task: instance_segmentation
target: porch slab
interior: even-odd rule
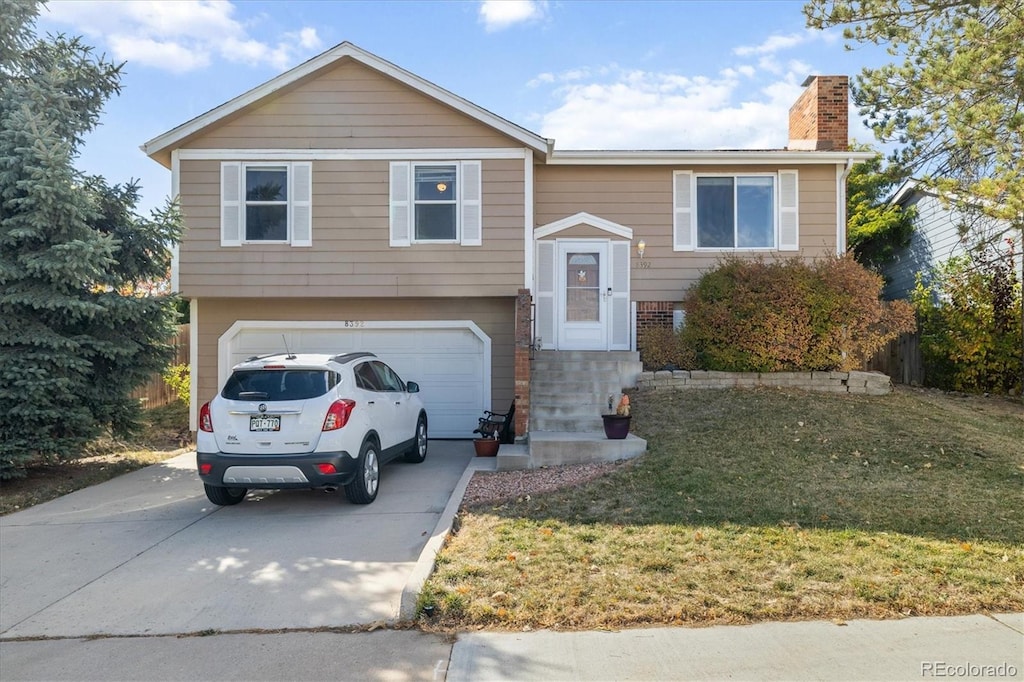
[[[601,432],[532,431],[529,436],[530,468],[615,461],[634,458],[646,452],[647,441],[630,433],[625,439],[617,440],[609,439]]]

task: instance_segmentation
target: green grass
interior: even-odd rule
[[[740,623],[771,619],[878,617],[1024,610],[1024,410],[1018,402],[904,390],[882,397],[798,393],[770,390],[706,391],[634,394],[634,431],[648,439],[649,453],[619,470],[582,486],[504,504],[463,510],[458,533],[438,557],[438,567],[420,599],[435,606],[434,621],[443,627],[505,627],[592,628],[658,624]]]

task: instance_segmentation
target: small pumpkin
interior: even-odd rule
[[[629,396],[624,394],[621,398],[617,407],[616,414],[620,416],[630,416],[630,401]]]

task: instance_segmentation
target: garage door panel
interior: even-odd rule
[[[228,343],[230,366],[253,356],[284,351],[285,340],[290,352],[323,353],[335,354],[359,351],[373,352],[396,371],[403,380],[417,382],[430,422],[430,436],[444,438],[467,438],[473,436],[472,432],[484,410],[490,408],[489,383],[485,379],[490,372],[484,340],[466,327],[433,329],[414,326],[403,327],[401,323],[365,323],[389,325],[381,328],[363,327],[351,328],[337,327],[321,328],[325,323],[312,322],[317,329],[298,329],[285,327],[272,329],[242,326]]]

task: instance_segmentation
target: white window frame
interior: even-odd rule
[[[410,223],[410,240],[413,245],[422,244],[460,244],[462,232],[463,175],[461,162],[455,161],[439,161],[435,162],[423,161],[415,161],[410,163],[409,183]],[[448,201],[416,200],[416,174],[418,167],[439,166],[454,168],[456,188],[455,199]],[[454,205],[455,234],[453,239],[416,239],[416,213],[418,205]]]
[[[312,161],[254,160],[247,161],[225,161],[221,163],[220,178],[221,182],[220,205],[221,227],[221,247],[236,247],[248,245],[289,245],[293,247],[312,247]],[[286,205],[286,240],[269,240],[247,239],[247,210],[247,205]],[[270,202],[247,201],[245,197],[246,180],[248,169],[273,169],[286,171],[287,200]]]
[[[743,252],[774,251],[779,250],[780,196],[779,192],[780,182],[778,172],[707,173],[698,173],[694,172],[692,178],[693,243],[696,251],[711,252]],[[772,178],[773,201],[772,214],[772,244],[768,246],[744,247],[733,246],[729,247],[708,247],[700,246],[700,233],[698,195],[697,187],[699,178],[724,178],[733,179],[734,243],[738,241],[738,224],[735,180],[739,178],[756,177],[767,177]]]
[[[418,245],[455,245],[463,247],[475,247],[483,245],[483,165],[481,160],[449,159],[440,161],[418,159],[414,161],[391,161],[389,167],[389,246],[393,248],[408,247]],[[415,169],[424,166],[439,166],[454,167],[456,172],[455,225],[455,239],[415,239]]]
[[[242,244],[290,244],[293,230],[291,214],[291,208],[293,199],[291,190],[292,172],[291,164],[268,162],[243,162],[241,166],[240,180],[241,184],[240,203],[240,232]],[[247,229],[248,206],[285,206],[286,228],[286,237],[282,240],[249,239]],[[254,170],[285,171],[286,201],[251,201],[246,198],[247,174],[250,169]]]

